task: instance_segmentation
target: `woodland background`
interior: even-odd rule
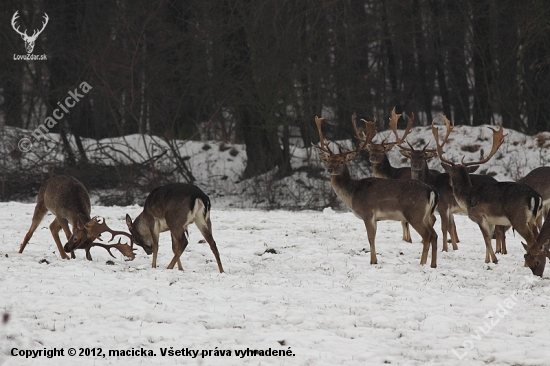
[[[135,134],[157,136],[167,141],[187,140],[216,141],[229,144],[244,144],[247,160],[240,177],[244,180],[275,171],[274,179],[292,174],[296,169],[291,163],[291,145],[308,146],[319,139],[313,122],[315,114],[328,117],[327,136],[332,139],[352,139],[351,114],[356,111],[359,118],[377,119],[382,131],[392,108],[414,114],[416,125],[428,125],[440,112],[450,117],[458,126],[503,123],[504,127],[531,135],[550,130],[550,8],[546,0],[291,0],[227,0],[147,1],[3,0],[0,9],[0,129],[33,130],[56,108],[57,103],[84,81],[94,87],[51,132],[59,133],[63,157],[52,170],[94,174],[119,180],[122,175],[134,181],[133,172],[149,167],[142,162],[111,171],[90,160],[82,138],[100,139]],[[23,157],[14,143],[1,140],[9,160],[2,167],[2,201],[24,188],[30,194],[36,191],[40,179],[35,168],[13,170],[12,162]],[[21,29],[40,29],[45,11],[50,21],[36,43],[33,54],[47,54],[47,61],[14,61],[13,54],[25,54],[22,38],[11,28],[11,17],[19,10]],[[196,180],[174,148],[174,165],[184,181]]]

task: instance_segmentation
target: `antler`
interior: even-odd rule
[[[377,133],[376,124],[376,118],[372,121],[367,121],[361,118],[361,121],[365,123],[366,131],[361,131],[357,128],[356,119],[356,113],[353,113],[352,118],[351,118],[355,133],[355,137],[361,142],[359,149],[363,149],[369,144],[370,144]]]
[[[462,165],[467,166],[476,165],[480,165],[490,160],[500,147],[504,141],[504,139],[508,134],[504,135],[504,131],[502,125],[499,125],[499,130],[496,130],[490,127],[488,127],[493,133],[493,143],[491,151],[488,156],[478,161],[464,163],[464,156],[462,159]]]
[[[11,22],[11,24],[14,30],[19,34],[24,37],[28,37],[27,33],[26,35],[26,30],[23,32],[19,31],[19,26],[16,27],[16,21],[19,16],[18,13],[18,11],[16,11],[13,16]]]
[[[49,19],[49,18],[45,12],[44,15],[44,19],[42,29],[38,30],[40,31],[34,30],[33,35],[29,38],[35,38],[39,36],[45,28],[48,23]]]
[[[115,231],[109,228],[105,222],[105,219],[101,222],[98,221],[98,217],[93,217],[89,222],[85,224],[85,228],[95,241],[95,238],[100,238],[102,233],[108,232],[113,236],[107,241],[110,242],[113,240],[116,235],[122,235],[126,236],[130,239],[133,247],[133,242],[131,234],[129,234],[123,231]]]
[[[109,245],[101,243],[93,242],[91,243],[90,248],[94,246],[102,247],[102,248],[106,249],[111,256],[111,257],[115,258],[115,256],[111,253],[110,248],[114,248],[120,251],[124,256],[130,258],[132,261],[135,257],[135,253],[133,252],[137,249],[132,248],[130,245],[121,243],[121,239],[119,239],[118,243]]]
[[[397,122],[401,116],[403,114],[396,114],[395,112],[395,108],[393,108],[391,112],[391,115],[389,119],[389,124],[396,138],[396,144],[401,148],[402,148],[401,144],[404,142],[407,136],[411,131],[413,126],[414,115],[414,113],[412,117],[407,116],[407,125],[402,137],[400,138],[398,133],[397,130]]]
[[[347,151],[342,151],[341,146],[339,146],[339,154],[336,154],[331,151],[329,147],[329,142],[325,141],[322,132],[321,125],[325,118],[320,118],[315,115],[315,123],[316,123],[320,139],[319,145],[312,144],[312,146],[316,148],[322,152],[319,155],[321,159],[327,161],[329,155],[337,155],[344,156],[356,153],[360,150],[358,149]]]
[[[454,167],[455,163],[443,157],[444,152],[442,149],[444,145],[448,142],[448,138],[450,134],[454,127],[454,123],[452,123],[447,119],[445,115],[441,115],[446,125],[446,134],[441,145],[439,142],[438,129],[434,124],[435,118],[432,122],[432,133],[435,139],[437,153],[441,161],[450,165]]]

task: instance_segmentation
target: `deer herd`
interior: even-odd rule
[[[412,130],[413,116],[406,116],[407,125],[401,137],[398,132],[397,123],[401,116],[393,109],[388,123],[396,140],[392,142],[385,142],[391,134],[378,143],[372,142],[377,133],[375,121],[362,120],[365,124],[365,130],[358,129],[355,114],[351,117],[355,135],[359,143],[357,149],[345,151],[340,146],[338,153],[334,153],[323,136],[322,129],[323,118],[315,118],[320,140],[319,145],[313,145],[318,151],[320,159],[325,162],[332,186],[336,194],[365,225],[371,253],[371,264],[377,263],[375,245],[376,221],[387,220],[401,221],[403,229],[403,240],[411,242],[409,224],[421,235],[423,247],[420,264],[425,264],[430,246],[432,250],[431,267],[436,268],[437,234],[433,228],[435,221],[434,210],[438,211],[441,222],[443,251],[448,251],[447,238],[449,233],[453,249],[457,250],[459,241],[453,214],[464,213],[480,227],[486,249],[485,263],[498,261],[491,243],[492,239],[496,238],[496,252],[506,254],[505,232],[511,227],[525,240],[525,266],[529,267],[534,275],[542,276],[547,258],[550,258],[550,167],[539,167],[517,182],[499,182],[490,176],[473,174],[480,166],[491,159],[503,143],[505,136],[502,126],[497,129],[490,128],[492,132],[492,148],[487,156],[477,161],[465,162],[464,157],[458,162],[445,157],[444,147],[451,136],[454,125],[443,115],[446,131],[441,141],[438,127],[432,122],[432,132],[435,142],[435,149],[428,149],[429,143],[417,151],[406,139]],[[359,179],[352,178],[347,165],[360,151],[368,151],[374,177]],[[410,160],[410,168],[396,168],[391,165],[387,154],[394,146],[398,147],[401,154]],[[427,161],[438,156],[445,173],[429,169]]]
[[[444,149],[455,126],[443,115],[446,131],[441,141],[438,127],[432,122],[432,132],[436,148],[428,149],[429,143],[417,150],[406,140],[412,130],[413,116],[406,116],[407,125],[401,137],[396,125],[401,117],[393,109],[389,125],[395,138],[394,142],[386,142],[391,133],[379,143],[372,142],[377,133],[376,122],[362,120],[365,125],[364,131],[357,126],[356,115],[351,116],[358,145],[356,149],[345,151],[339,146],[338,154],[332,151],[322,132],[323,118],[315,117],[320,143],[313,146],[326,166],[334,192],[365,225],[370,249],[370,264],[377,264],[375,241],[378,221],[386,220],[401,221],[403,230],[403,241],[412,242],[409,225],[421,236],[422,248],[420,264],[425,265],[431,247],[431,268],[437,267],[437,234],[434,228],[436,210],[441,219],[442,251],[448,251],[447,234],[455,251],[459,240],[453,214],[464,213],[479,226],[486,248],[485,263],[498,261],[492,246],[492,239],[496,238],[496,253],[507,254],[505,233],[511,226],[525,241],[524,264],[537,276],[543,276],[547,256],[550,259],[550,166],[535,169],[517,182],[499,182],[490,176],[473,173],[496,154],[506,137],[502,127],[492,130],[492,146],[489,154],[476,162],[454,161],[446,157]],[[148,255],[153,254],[152,267],[156,268],[160,232],[170,231],[174,256],[168,266],[171,270],[177,264],[179,270],[183,269],[180,258],[188,243],[188,225],[195,223],[214,255],[220,273],[224,272],[217,247],[212,234],[209,197],[195,185],[180,183],[170,184],[156,188],[147,197],[142,212],[133,220],[126,214],[126,222],[129,232],[111,230],[102,219],[91,217],[90,197],[83,184],[71,176],[54,176],[46,181],[39,190],[31,225],[20,247],[21,254],[48,210],[55,216],[49,228],[62,259],[75,258],[75,249],[84,249],[88,260],[92,260],[90,249],[96,246],[104,248],[112,255],[110,249],[115,248],[130,260],[135,257],[134,244],[141,247]],[[347,164],[361,151],[368,152],[374,178],[353,179]],[[403,156],[410,160],[410,168],[394,168],[386,155],[396,145]],[[111,234],[110,242],[117,236],[126,236],[131,243],[106,244],[97,242],[106,231]],[[440,161],[445,173],[428,168],[428,160],[437,157]],[[59,237],[60,229],[65,233],[68,242],[63,246]]]

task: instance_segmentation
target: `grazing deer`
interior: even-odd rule
[[[39,190],[31,226],[20,247],[19,253],[23,252],[34,232],[48,211],[56,217],[49,227],[62,259],[69,259],[66,253],[71,252],[71,257],[75,258],[74,249],[85,249],[87,259],[91,261],[90,248],[94,246],[104,247],[113,256],[109,249],[114,247],[127,257],[133,259],[134,253],[129,245],[120,243],[109,245],[93,242],[105,231],[112,233],[111,241],[117,235],[131,236],[124,232],[114,231],[108,228],[104,222],[99,224],[97,218],[90,218],[91,207],[88,192],[81,182],[74,177],[61,175],[52,177],[43,183]],[[64,248],[59,237],[59,232],[62,228],[68,241]],[[73,232],[69,229],[68,222],[72,225]]]
[[[356,116],[355,112],[352,116],[352,122],[355,129],[356,135],[362,143],[364,147],[363,149],[369,153],[369,158],[372,168],[373,175],[378,178],[391,179],[411,179],[411,169],[407,167],[397,168],[392,166],[388,158],[387,153],[395,146],[396,142],[386,143],[387,136],[379,143],[371,142],[377,133],[376,126],[376,119],[373,121],[367,121],[362,119],[366,126],[366,132],[359,131],[356,124]],[[407,242],[412,242],[410,231],[407,221],[401,221],[403,234],[402,239]],[[406,135],[412,126],[410,126],[406,132],[405,130],[404,137]]]
[[[547,217],[550,210],[550,167],[543,166],[533,170],[524,177],[519,180],[518,183],[522,183],[529,186],[539,193],[542,197],[543,201],[543,205],[541,215],[537,219],[537,227],[540,229],[542,226],[542,219]]]
[[[422,265],[426,264],[430,245],[432,250],[431,259],[431,267],[436,269],[437,243],[437,235],[433,227],[435,220],[433,213],[438,201],[438,194],[433,188],[419,181],[413,180],[399,180],[376,178],[366,178],[359,180],[352,179],[346,164],[352,160],[356,153],[364,148],[365,142],[356,150],[342,152],[335,154],[330,149],[322,134],[321,125],[324,119],[316,117],[315,119],[320,139],[319,146],[313,145],[318,151],[320,159],[325,162],[332,186],[337,195],[351,210],[356,216],[364,221],[370,246],[371,264],[377,264],[375,241],[377,222],[383,220],[405,221],[409,222],[422,238],[423,248],[420,263]]]
[[[548,213],[544,220],[544,224],[543,224],[535,244],[530,247],[523,243],[524,249],[528,252],[524,255],[525,261],[525,265],[531,269],[533,274],[542,277],[545,268],[546,258],[550,258],[550,213]]]
[[[445,158],[443,148],[453,128],[447,118],[443,116],[448,131],[441,145],[438,136],[438,128],[432,124],[432,130],[437,146],[437,153],[443,167],[450,175],[454,195],[457,202],[467,213],[469,218],[477,223],[483,235],[486,247],[485,263],[492,262],[499,263],[491,246],[491,240],[493,236],[495,225],[512,226],[527,242],[530,247],[535,243],[537,232],[535,220],[542,206],[540,195],[528,186],[512,182],[506,182],[488,183],[473,187],[468,173],[474,172],[482,164],[490,160],[502,144],[505,137],[502,126],[497,130],[490,128],[493,133],[493,143],[492,148],[488,156],[478,161],[470,162],[464,162],[464,157],[459,165]]]
[[[159,236],[160,232],[170,231],[172,240],[172,248],[174,255],[167,268],[172,270],[177,262],[178,270],[183,270],[180,258],[188,244],[188,226],[194,222],[203,236],[209,244],[217,262],[220,274],[224,272],[217,247],[212,235],[212,230],[210,216],[210,199],[201,189],[194,185],[181,183],[175,183],[156,188],[150,193],[146,200],[142,211],[133,222],[130,216],[126,214],[126,223],[132,235],[133,242],[143,248],[147,254],[153,253],[152,268],[156,268]]]

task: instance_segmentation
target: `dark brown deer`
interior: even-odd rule
[[[31,226],[20,247],[19,253],[23,252],[34,232],[48,211],[56,217],[50,225],[50,230],[62,259],[68,259],[67,253],[71,252],[71,257],[75,258],[74,249],[85,249],[87,259],[91,261],[90,248],[94,246],[104,247],[112,255],[109,248],[115,248],[128,258],[134,259],[134,253],[129,245],[120,243],[109,245],[94,242],[105,231],[112,233],[111,241],[117,235],[125,235],[131,238],[128,233],[110,230],[104,222],[98,226],[97,218],[90,218],[91,207],[88,192],[81,182],[74,177],[61,175],[52,177],[42,184],[39,190]],[[62,228],[68,241],[64,248],[59,237],[59,232]],[[72,225],[73,232],[69,229],[68,222]]]
[[[392,166],[388,158],[387,153],[395,146],[396,142],[387,143],[386,141],[389,135],[379,143],[371,142],[377,133],[376,126],[376,120],[372,121],[361,120],[366,124],[366,132],[359,131],[356,124],[356,115],[352,114],[352,122],[356,132],[356,136],[362,143],[363,149],[369,152],[369,158],[372,168],[373,175],[378,178],[391,179],[411,179],[411,169],[408,167],[396,168]],[[402,239],[407,242],[412,242],[409,227],[407,221],[401,221],[403,234]],[[407,127],[402,138],[406,137],[413,125]],[[394,114],[395,108],[392,112]]]
[[[524,255],[525,261],[525,265],[531,269],[533,274],[542,277],[545,268],[546,258],[550,258],[550,213],[548,213],[544,220],[544,222],[538,235],[535,245],[529,247],[523,243],[524,249],[528,252]]]
[[[452,128],[447,122],[447,134],[442,144],[439,143],[438,128],[432,124],[432,130],[437,146],[437,152],[443,167],[450,175],[454,195],[457,202],[467,213],[469,218],[477,223],[483,235],[486,247],[486,253],[485,262],[493,261],[493,263],[499,263],[491,246],[491,240],[493,236],[495,225],[512,226],[527,242],[530,247],[535,243],[537,232],[535,220],[542,206],[542,200],[539,194],[529,187],[525,185],[512,182],[487,183],[473,188],[469,174],[475,171],[479,166],[492,158],[502,144],[505,137],[502,126],[497,130],[490,128],[493,133],[493,143],[492,148],[488,156],[478,161],[470,162],[464,162],[464,157],[459,165],[445,158],[443,149]]]
[[[442,236],[442,251],[448,251],[447,234],[451,236],[451,243],[454,250],[458,250],[457,244],[459,241],[453,214],[457,213],[466,213],[458,204],[455,199],[450,181],[450,177],[448,173],[442,173],[433,169],[429,169],[427,161],[437,156],[437,149],[428,149],[429,141],[421,150],[417,150],[406,140],[408,147],[403,145],[403,140],[399,138],[397,131],[397,121],[401,115],[397,115],[392,110],[392,118],[390,118],[390,127],[396,136],[401,154],[409,159],[411,167],[411,178],[420,180],[435,187],[438,191],[440,200],[437,209],[440,216]],[[507,227],[496,226],[495,230],[495,234],[497,241],[497,248],[496,252],[506,254],[505,233]],[[480,184],[489,183],[497,183],[496,179],[487,175],[470,174],[471,183],[475,187]],[[408,120],[408,124],[412,125],[414,119],[414,115],[410,116],[406,116]],[[448,129],[449,133],[453,129]]]
[[[319,146],[314,145],[318,150],[320,159],[325,162],[330,178],[333,189],[338,196],[351,210],[358,217],[364,221],[370,246],[371,264],[377,264],[377,259],[375,245],[375,239],[378,221],[384,220],[405,221],[409,222],[422,238],[423,248],[420,263],[422,265],[426,264],[430,245],[432,250],[431,259],[431,267],[436,269],[437,243],[437,235],[433,227],[435,220],[433,213],[438,201],[438,194],[433,188],[419,181],[375,178],[353,179],[347,167],[347,163],[352,160],[356,153],[364,148],[363,144],[356,150],[346,151],[336,154],[332,152],[322,134],[321,126],[324,119],[316,117],[315,119],[320,139]]]
[[[524,177],[519,180],[518,183],[522,183],[528,185],[540,194],[543,200],[543,205],[542,209],[541,214],[537,219],[537,227],[540,229],[542,226],[542,219],[547,217],[550,210],[550,167],[543,166],[533,170]]]
[[[194,185],[181,183],[176,183],[159,187],[153,190],[146,199],[143,210],[133,222],[130,216],[126,214],[126,221],[134,242],[145,250],[147,254],[153,254],[152,267],[156,269],[159,237],[160,232],[170,231],[172,240],[172,248],[174,255],[167,268],[172,270],[177,262],[178,270],[183,270],[180,257],[188,245],[188,226],[194,222],[209,245],[215,257],[220,274],[224,272],[217,247],[212,235],[212,229],[210,217],[210,199],[201,189]]]

